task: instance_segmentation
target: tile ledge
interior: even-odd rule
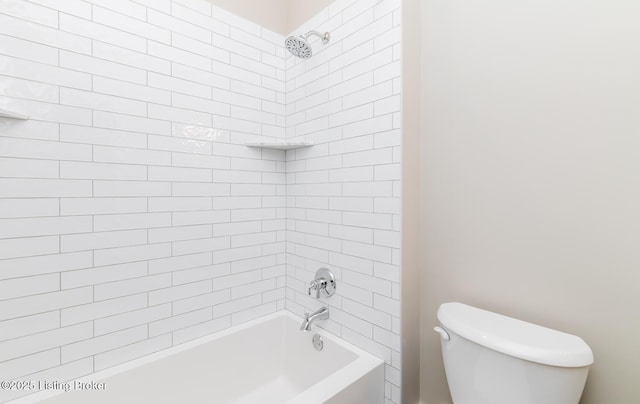
[[[14,111],[9,110],[0,108],[0,118],[7,118],[14,119],[25,120],[29,119],[29,116],[25,114]]]
[[[248,142],[244,144],[249,147],[256,147],[269,149],[284,150],[289,150],[313,146],[313,143],[307,142]]]

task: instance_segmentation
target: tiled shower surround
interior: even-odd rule
[[[396,0],[338,0],[294,32],[331,31],[332,40],[327,46],[313,40],[314,56],[306,61],[290,56],[283,47],[284,37],[229,13],[205,0],[30,0],[3,0],[0,4],[0,107],[29,114],[29,121],[0,118],[0,379],[73,379],[285,308],[299,314],[328,304],[332,315],[323,327],[386,360],[387,402],[400,402],[400,330],[400,2]],[[338,277],[337,295],[319,301],[307,295],[307,286],[317,268],[328,266]],[[311,141],[315,146],[285,152],[244,146],[246,142],[284,140]],[[0,391],[0,402],[24,393]]]

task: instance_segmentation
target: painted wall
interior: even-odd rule
[[[286,0],[287,17],[286,30],[282,33],[286,35],[291,34],[298,35],[302,33],[292,32],[297,28],[306,22],[318,13],[326,8],[336,0]]]
[[[443,371],[438,339],[432,331],[438,304],[448,301],[461,301],[581,336],[593,348],[595,359],[582,404],[639,402],[640,394],[639,376],[640,300],[640,248],[640,136],[640,55],[637,44],[640,33],[640,4],[632,1],[505,1],[472,2],[428,0],[423,3],[422,23],[423,171],[422,229],[423,233],[421,400],[423,404],[450,403]]]
[[[285,153],[244,147],[244,141],[285,137],[285,63],[282,37],[205,2],[191,0],[122,2],[69,0],[64,2],[10,0],[0,6],[0,107],[24,111],[32,117],[27,121],[0,119],[0,374],[2,379],[69,380],[204,335],[285,307]],[[2,390],[0,402],[20,393]]]
[[[420,286],[421,264],[420,260],[421,246],[420,238],[421,164],[421,91],[420,85],[421,67],[421,53],[416,51],[421,45],[421,0],[402,0],[402,47],[403,51],[402,64],[402,182],[402,217],[401,236],[402,240],[401,303],[401,348],[402,360],[401,379],[402,403],[417,404],[420,398]]]
[[[301,31],[315,30],[331,32],[331,42],[325,46],[315,39],[313,57],[305,60],[291,56],[287,60],[287,138],[298,141],[305,140],[316,143],[314,147],[287,152],[287,308],[300,316],[328,304],[332,317],[322,326],[348,341],[385,359],[386,394],[387,402],[400,403],[400,197],[401,129],[400,0],[341,0],[334,3],[301,27]],[[339,280],[335,296],[318,300],[307,295],[307,287],[319,267],[330,268]]]
[[[225,9],[275,32],[285,35],[289,33],[288,12],[288,0],[199,0],[212,3],[221,8]]]
[[[198,0],[203,2],[212,1],[214,5],[221,7],[247,19],[261,25],[270,30],[279,33],[283,35],[287,35],[318,13],[327,7],[334,1],[332,0]]]

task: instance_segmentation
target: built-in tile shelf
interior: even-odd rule
[[[244,144],[249,147],[255,147],[271,149],[282,150],[289,150],[307,147],[313,146],[313,143],[309,142],[248,142]]]
[[[29,116],[23,113],[18,112],[10,110],[0,108],[0,118],[9,118],[14,119],[25,120],[29,119]]]

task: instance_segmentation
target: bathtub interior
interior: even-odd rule
[[[323,351],[316,351],[310,341],[317,330],[305,333],[298,330],[299,324],[296,316],[280,313],[257,323],[244,325],[234,331],[224,332],[208,342],[195,342],[187,349],[182,348],[179,353],[162,357],[103,378],[94,377],[86,380],[105,381],[105,391],[73,391],[51,397],[41,402],[46,404],[105,403],[188,403],[281,404],[289,401],[298,402],[300,397],[313,396],[326,388],[317,386],[319,381],[340,379],[340,384],[332,383],[337,392],[345,389],[349,378],[358,376],[359,371],[353,366],[367,353],[350,350],[346,344],[321,331],[325,342]],[[380,370],[383,362],[378,360]]]

